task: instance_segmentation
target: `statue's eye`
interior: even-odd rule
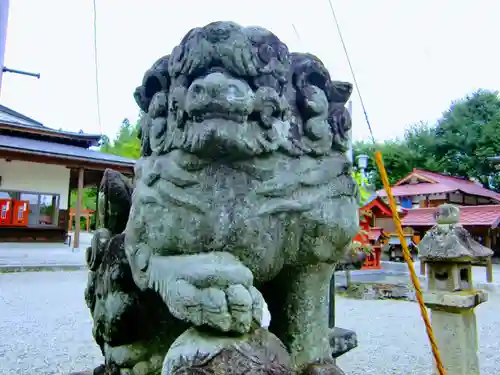
[[[285,61],[288,55],[288,49],[285,45],[281,44],[278,48],[278,57],[280,61]]]
[[[272,58],[276,57],[276,52],[272,46],[268,44],[266,44],[259,47],[259,56],[261,60],[265,63],[269,63],[270,62]]]

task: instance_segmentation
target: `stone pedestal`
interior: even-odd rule
[[[291,359],[289,354],[284,346],[278,338],[265,329],[259,329],[250,334],[236,337],[220,336],[198,330],[194,328],[190,328],[177,339],[172,345],[166,356],[163,364],[162,375],[176,375],[201,373],[212,374],[229,374],[233,375],[246,374],[270,374],[289,375],[293,374]]]
[[[424,294],[424,300],[427,306],[431,308],[431,316],[434,333],[436,340],[447,374],[460,375],[474,375],[479,374],[478,343],[476,319],[474,309],[478,304],[487,301],[487,294],[483,291],[471,291],[473,290],[451,293],[434,291]]]
[[[437,310],[432,310],[432,322],[436,339],[447,374],[460,375],[474,375],[479,374],[478,345],[475,313],[471,308],[457,313]]]

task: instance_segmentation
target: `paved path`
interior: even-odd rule
[[[67,245],[58,243],[0,243],[0,268],[25,267],[38,267],[42,268],[47,267],[85,267],[85,249],[90,245],[91,233],[82,233],[79,251],[73,251],[73,248]]]
[[[92,368],[102,360],[101,355],[91,336],[91,320],[83,298],[83,292],[88,274],[83,271],[66,272],[32,272],[0,274],[0,375],[60,375],[71,371]],[[347,375],[428,375],[432,373],[432,359],[417,305],[410,302],[383,300],[367,301],[338,298],[336,323],[341,327],[356,330],[360,347],[340,357],[339,363]],[[498,313],[500,306],[500,297],[492,296],[491,300],[477,309],[482,375],[497,374],[500,367],[500,318]]]

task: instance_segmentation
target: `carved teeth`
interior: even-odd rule
[[[210,112],[206,113],[201,113],[191,114],[191,119],[195,122],[200,123],[206,120],[211,119],[229,120],[232,121],[242,123],[246,121],[248,116],[243,114],[233,113],[225,113]]]

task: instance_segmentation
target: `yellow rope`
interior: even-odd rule
[[[399,217],[397,207],[395,201],[387,175],[383,160],[382,155],[379,151],[375,151],[375,158],[376,162],[382,181],[383,185],[387,195],[391,209],[395,226],[398,234],[403,251],[403,256],[408,266],[411,280],[415,289],[416,296],[420,309],[421,315],[425,325],[427,333],[431,346],[436,365],[440,375],[446,375],[446,372],[444,368],[436,342],[427,310],[423,300],[421,286],[415,270],[405,238],[401,223]]]

